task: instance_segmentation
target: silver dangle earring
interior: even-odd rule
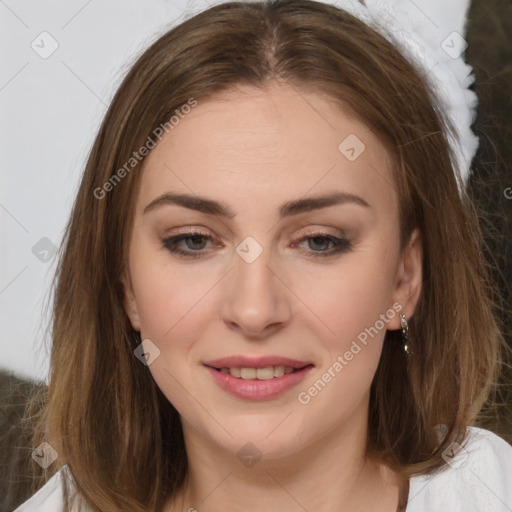
[[[403,347],[407,357],[410,357],[412,354],[409,341],[409,329],[407,320],[405,315],[404,314],[400,314],[400,319],[402,332],[404,343]]]

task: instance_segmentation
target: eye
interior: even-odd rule
[[[314,257],[325,257],[332,256],[350,251],[352,248],[351,242],[346,239],[336,237],[322,233],[314,233],[314,234],[301,238],[299,242],[309,241],[308,246],[315,249],[308,253]],[[331,243],[333,245],[330,250],[316,250],[319,248],[321,249]]]
[[[187,257],[196,258],[202,256],[205,252],[201,250],[204,248],[204,240],[213,240],[211,236],[205,234],[200,232],[191,232],[167,238],[162,240],[163,246],[172,253]],[[188,251],[178,247],[181,241],[191,241],[191,244],[186,243],[186,246],[192,250]]]
[[[205,253],[205,241],[213,241],[214,239],[209,235],[199,232],[189,232],[167,238],[162,240],[162,245],[170,252],[177,255],[189,258],[195,258],[202,257]],[[346,239],[336,237],[322,233],[315,233],[301,238],[294,246],[299,245],[306,241],[310,241],[308,245],[311,250],[307,251],[310,256],[317,257],[325,257],[332,256],[346,252],[352,249],[352,243]],[[330,244],[333,246],[328,250],[321,250]],[[179,246],[181,242],[185,242],[185,249]]]

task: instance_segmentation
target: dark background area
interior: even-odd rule
[[[481,142],[473,164],[473,173],[470,178],[469,189],[476,205],[480,212],[481,226],[485,242],[484,253],[491,268],[493,278],[499,289],[503,303],[498,302],[498,311],[508,346],[512,349],[512,199],[505,198],[505,190],[512,185],[512,0],[473,0],[468,15],[466,60],[473,68],[475,76],[475,90],[479,99],[478,117],[473,128]],[[499,406],[485,409],[489,416],[483,423],[485,427],[495,432],[512,444],[512,372],[510,366],[504,366],[500,392],[496,397]]]
[[[473,172],[470,178],[469,189],[480,215],[485,244],[483,250],[491,269],[492,276],[498,287],[502,300],[497,302],[498,312],[508,344],[512,351],[512,199],[505,198],[505,190],[512,185],[512,0],[473,0],[468,17],[466,39],[469,45],[466,54],[466,60],[473,68],[475,76],[474,89],[479,98],[479,113],[473,128],[481,141],[473,166]],[[0,373],[0,512],[12,512],[12,507],[7,507],[8,481],[15,481],[16,485],[11,490],[10,501],[20,504],[30,496],[28,471],[23,471],[35,462],[31,458],[30,433],[22,428],[21,420],[30,393],[42,386],[38,383],[24,381],[6,373]],[[497,406],[485,406],[485,419],[479,424],[498,434],[512,444],[512,367],[504,367],[499,392],[496,398]]]

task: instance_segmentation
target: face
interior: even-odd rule
[[[125,308],[134,329],[141,332],[145,350],[155,356],[148,368],[160,389],[181,415],[186,438],[198,438],[234,454],[249,441],[270,459],[296,453],[320,441],[366,428],[370,384],[379,361],[386,329],[399,329],[399,312],[411,317],[420,292],[420,238],[414,233],[412,243],[402,255],[399,251],[398,199],[393,184],[390,154],[371,130],[353,116],[333,104],[327,97],[275,84],[262,91],[246,87],[197,104],[148,155],[143,165],[125,276]]]

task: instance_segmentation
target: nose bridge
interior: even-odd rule
[[[237,283],[235,286],[241,292],[246,292],[255,297],[263,293],[271,294],[271,291],[273,274],[270,270],[272,262],[271,248],[267,247],[263,248],[253,237],[249,237],[250,239],[243,242],[236,248],[237,256],[235,259],[234,278]]]

